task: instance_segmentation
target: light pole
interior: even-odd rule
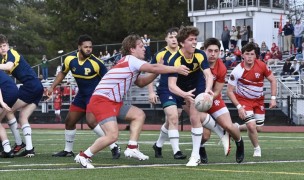
[[[58,53],[59,55],[60,53],[60,58],[61,62],[60,65],[62,65],[63,61],[62,63],[63,59],[62,58],[62,54],[64,51],[63,50],[59,50]]]

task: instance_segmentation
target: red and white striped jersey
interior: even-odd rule
[[[105,74],[95,89],[93,95],[98,95],[106,97],[111,100],[117,102],[122,102],[124,96],[130,88],[137,78],[139,76],[140,72],[139,70],[141,66],[147,62],[144,61],[139,59],[134,56],[130,55],[128,55],[119,60],[117,64]]]
[[[271,75],[271,71],[264,62],[263,62],[259,60],[254,60],[254,65],[250,70],[246,70],[244,67],[244,62],[242,62],[236,66],[232,72],[231,73],[229,78],[228,83],[236,87],[236,94],[244,98],[251,99],[260,99],[264,98],[263,90],[264,82],[264,77],[269,77],[267,76]]]

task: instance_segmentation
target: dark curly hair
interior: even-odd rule
[[[190,35],[194,35],[197,36],[199,35],[199,31],[198,28],[191,26],[187,26],[185,27],[181,27],[181,28],[178,33],[176,37],[179,44],[185,41]]]

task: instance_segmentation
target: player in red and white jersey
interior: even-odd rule
[[[244,120],[247,128],[249,138],[254,147],[254,157],[261,157],[261,149],[259,145],[258,138],[258,133],[257,126],[263,126],[265,117],[264,98],[263,89],[265,76],[271,85],[271,99],[270,103],[269,108],[272,108],[276,106],[276,96],[277,86],[276,79],[272,73],[270,69],[268,69],[266,64],[260,60],[256,59],[256,48],[254,44],[250,43],[242,47],[242,54],[244,61],[235,67],[230,76],[228,82],[227,94],[233,104],[237,107],[238,111],[239,117]]]
[[[239,164],[243,161],[244,157],[244,145],[239,130],[232,122],[230,114],[226,106],[221,94],[224,86],[227,70],[225,65],[219,57],[220,49],[221,45],[218,39],[214,38],[208,38],[204,43],[204,50],[207,56],[210,68],[213,75],[213,80],[214,80],[212,89],[214,93],[214,98],[212,107],[206,112],[211,115],[210,119],[203,122],[204,130],[204,135],[202,140],[202,144],[200,150],[200,154],[202,163],[207,163],[208,160],[204,145],[203,144],[205,142],[210,138],[210,129],[217,133],[218,135],[224,131],[221,128],[221,127],[231,135],[234,140],[236,144],[236,160]],[[229,144],[227,148],[224,143],[225,155],[228,155],[229,151]],[[223,142],[227,139],[224,138],[225,134],[224,133],[221,138]],[[216,119],[216,123],[212,118],[212,117]],[[227,141],[229,142],[229,137]]]
[[[139,151],[137,142],[143,125],[145,120],[145,115],[143,110],[131,105],[123,105],[122,100],[124,96],[132,85],[134,84],[140,87],[144,87],[153,81],[159,74],[170,73],[178,73],[186,76],[189,72],[189,70],[186,66],[172,67],[159,64],[150,64],[144,61],[145,53],[144,45],[140,36],[138,35],[130,35],[124,39],[122,43],[122,53],[124,57],[110,70],[104,75],[94,92],[87,107],[87,112],[86,117],[88,124],[93,124],[98,123],[105,133],[105,136],[99,137],[88,149],[83,152],[81,152],[75,157],[75,161],[86,168],[95,168],[91,163],[90,158],[95,154],[117,140],[118,138],[118,128],[116,116],[125,118],[122,118],[130,121],[130,140],[124,153],[126,157],[132,157],[141,160],[146,160],[150,158]],[[141,71],[153,73],[145,76],[139,76]]]

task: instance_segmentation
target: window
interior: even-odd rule
[[[200,33],[198,37],[198,41],[197,39],[198,42],[202,42],[206,39],[214,36],[212,34],[213,31],[212,26],[212,22],[198,22],[196,26],[199,29]]]
[[[249,38],[252,38],[253,33],[252,35],[253,20],[252,18],[247,18],[249,19],[237,19],[236,22],[236,28],[238,29],[243,26],[247,26],[247,31],[248,29],[248,27],[250,31],[249,34]]]
[[[274,28],[279,28],[279,26],[280,22],[276,21],[274,23]]]
[[[221,35],[223,31],[225,26],[227,26],[227,27],[230,31],[231,27],[231,20],[228,20],[224,21],[216,21],[215,24],[215,37],[220,40],[221,40]]]

